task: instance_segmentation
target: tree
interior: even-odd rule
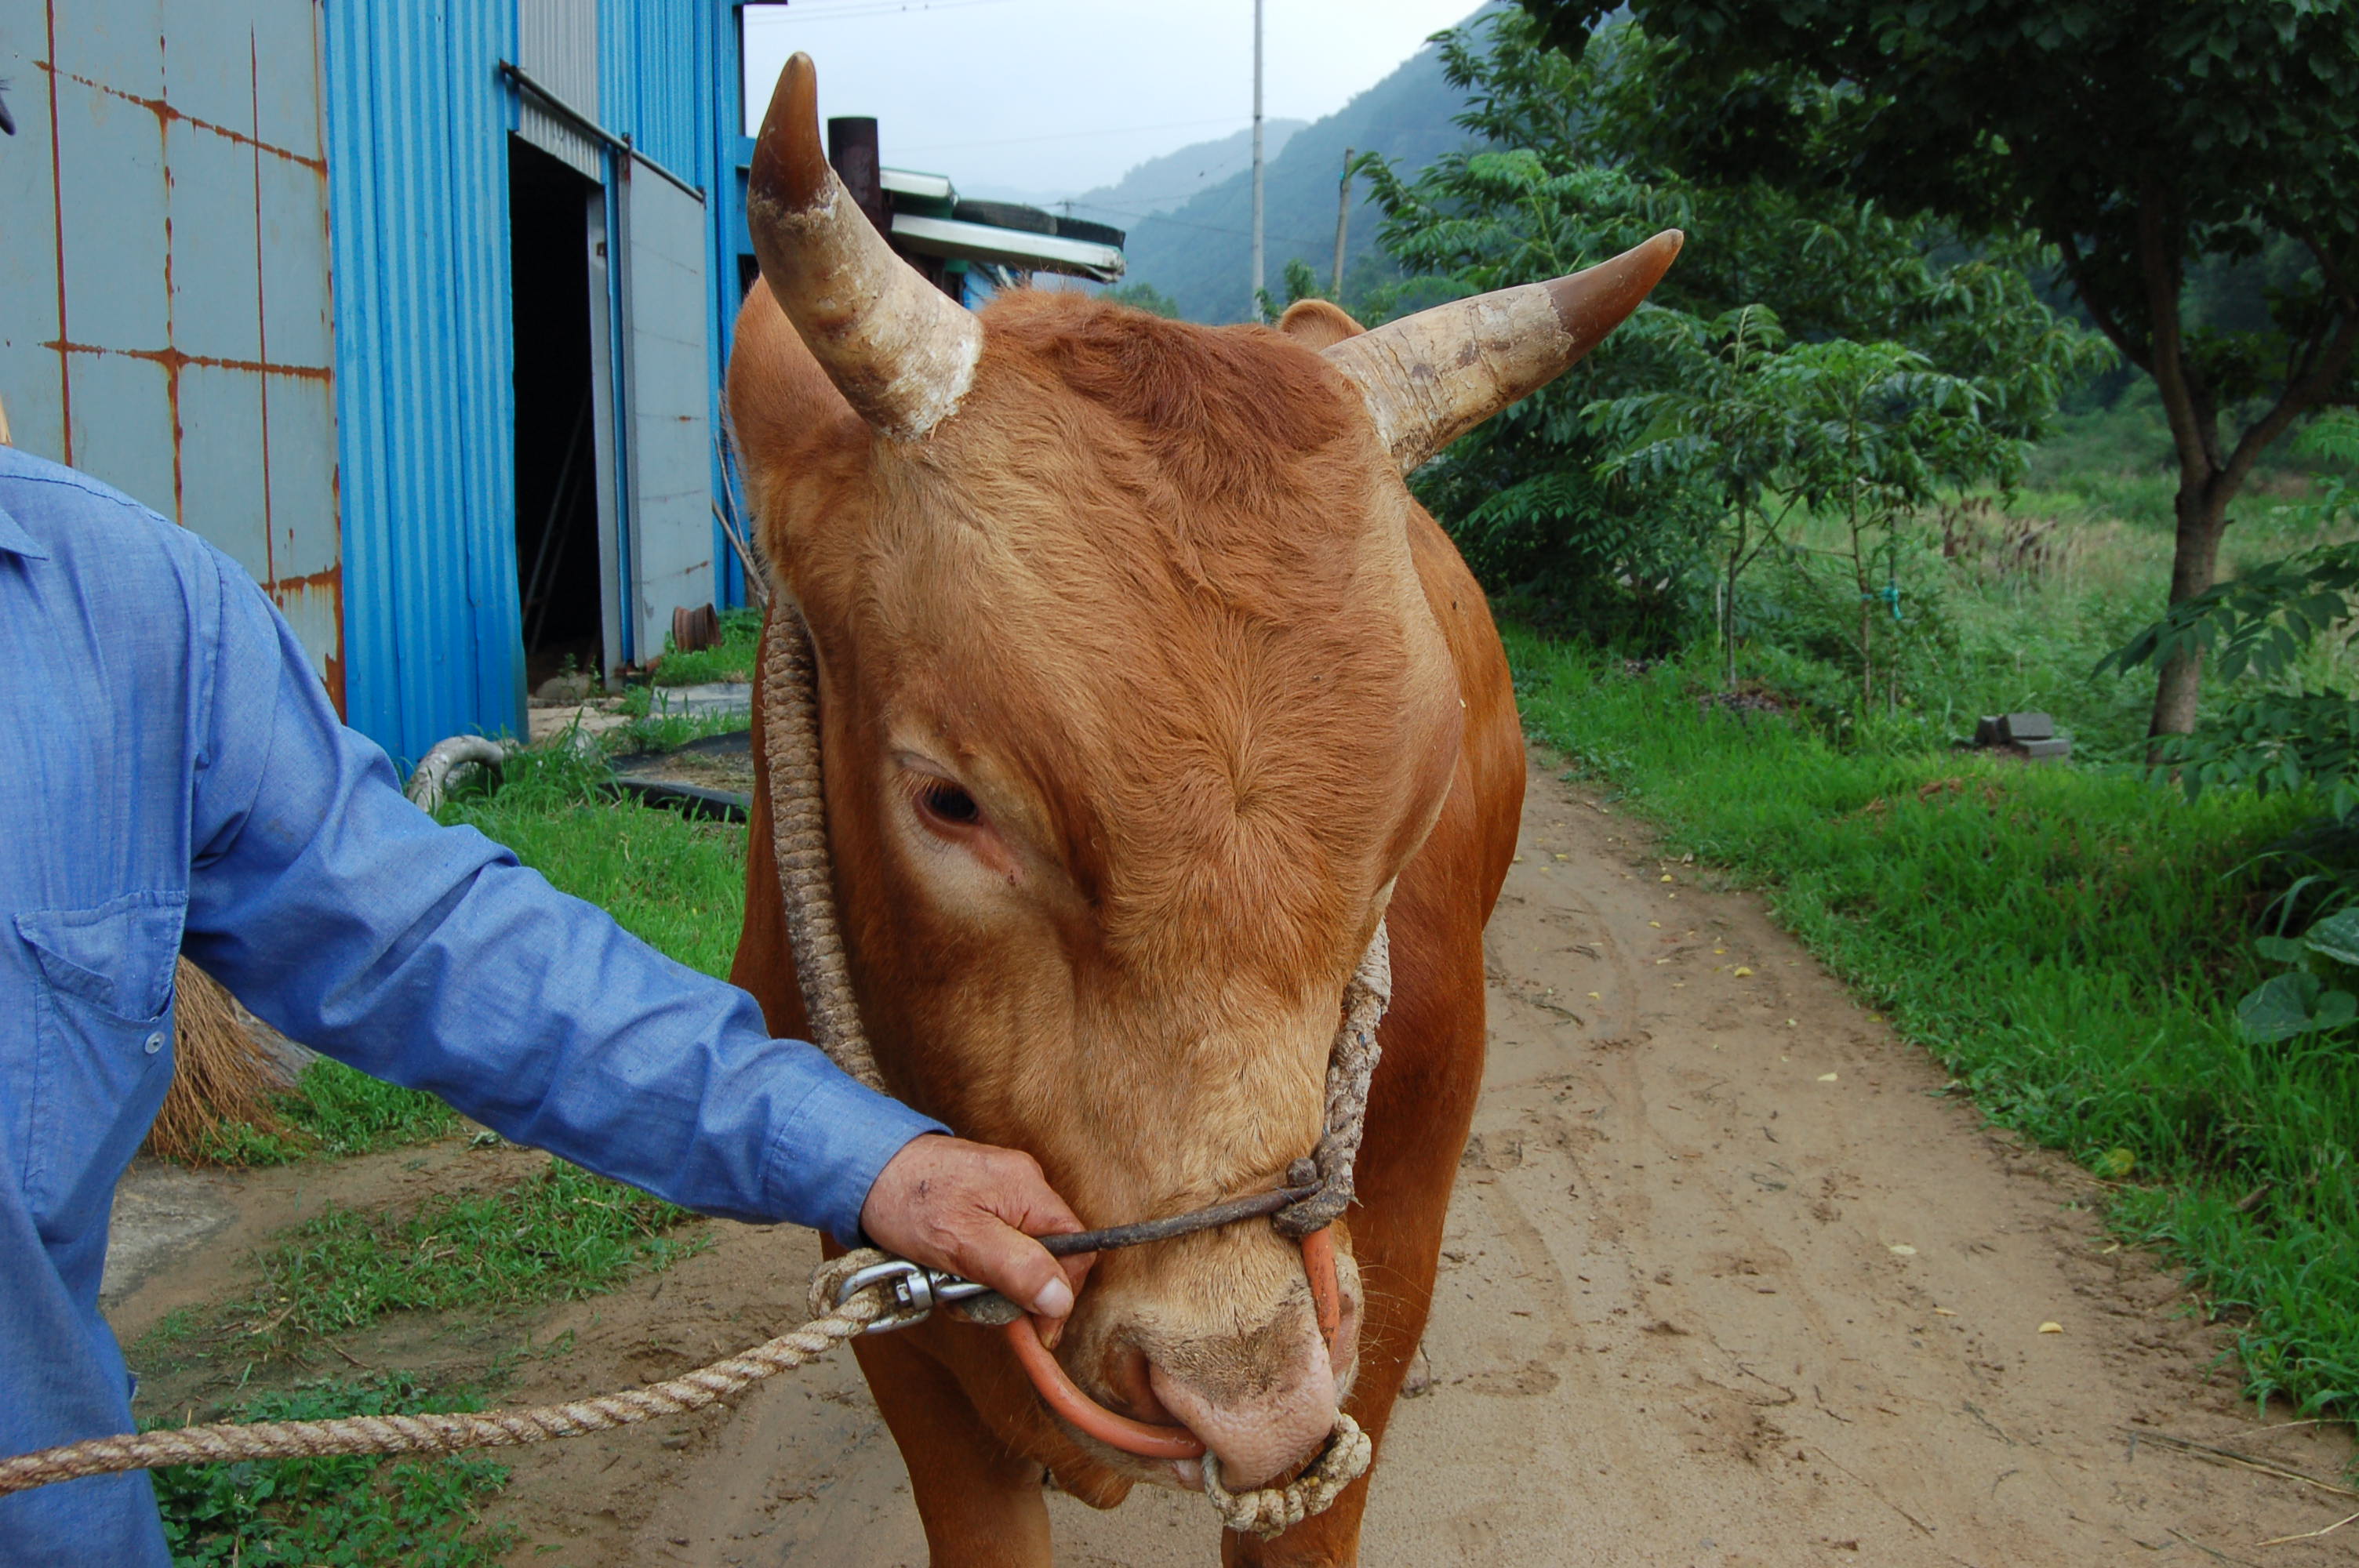
[[[1284,298],[1280,299],[1266,287],[1257,291],[1256,303],[1258,315],[1265,324],[1276,324],[1291,306],[1308,298],[1326,299],[1340,304],[1340,297],[1319,284],[1316,275],[1307,261],[1297,257],[1287,260],[1283,272]]]
[[[1357,162],[1385,218],[1381,237],[1416,290],[1472,294],[1570,273],[1676,226],[1690,235],[1679,261],[1643,309],[1570,374],[1462,438],[1418,477],[1418,488],[1488,582],[1541,588],[1585,616],[1671,592],[1708,552],[1724,640],[1735,623],[1734,579],[1759,552],[1785,496],[1763,497],[1760,486],[1798,483],[1808,399],[1835,384],[1803,369],[1834,374],[1838,346],[1913,358],[1910,369],[1971,383],[1971,398],[1942,397],[1943,418],[1971,422],[1975,435],[1946,449],[1999,453],[2001,460],[1971,474],[1947,456],[1930,464],[1943,484],[2006,476],[2067,384],[2111,357],[2102,343],[2040,303],[2015,251],[1962,255],[1940,226],[1897,217],[1838,192],[1788,190],[1759,180],[1695,181],[1651,163],[1639,149],[1666,50],[1631,29],[1615,29],[1576,61],[1544,47],[1530,19],[1508,9],[1442,38],[1446,77],[1468,97],[1459,123],[1482,139],[1406,179],[1377,157]],[[1912,440],[1933,433],[1881,394],[1870,414]],[[1719,395],[1793,401],[1740,410],[1710,406]],[[1893,390],[1893,373],[1862,381]]]
[[[2175,658],[2212,659],[2227,679],[2250,675],[2263,689],[2239,697],[2192,732],[2159,739],[2152,762],[2176,776],[2191,798],[2208,786],[2249,787],[2260,793],[2313,788],[2324,795],[2336,817],[2348,817],[2359,806],[2359,702],[2349,690],[2310,689],[2303,678],[2303,657],[2321,641],[2349,642],[2359,600],[2359,540],[2320,545],[2256,568],[2178,603],[2105,662],[2124,670],[2147,663],[2166,666]],[[2312,500],[2279,509],[2323,540],[2359,521],[2359,487],[2343,476],[2359,465],[2359,416],[2338,408],[2314,423],[2297,439],[2304,450],[2345,470],[2324,480]]]
[[[1897,621],[1897,529],[1943,490],[2020,477],[2024,449],[1981,417],[1990,396],[1973,380],[1938,372],[1927,355],[1892,341],[1859,342],[1843,337],[1794,344],[1767,308],[1751,305],[1711,321],[1679,312],[1661,311],[1645,325],[1681,369],[1663,388],[1593,405],[1587,413],[1619,447],[1601,466],[1603,474],[1682,481],[1706,488],[1723,509],[1718,536],[1720,579],[1715,595],[1725,685],[1734,687],[1737,586],[1745,568],[1782,543],[1782,526],[1797,509],[1843,518],[1848,539],[1846,599],[1864,714],[1875,701],[1878,620],[1887,611]],[[1878,553],[1886,561],[1886,585],[1874,582]],[[1886,687],[1897,701],[1897,673]]]
[[[1767,180],[1796,193],[1839,192],[1900,215],[1930,215],[1973,237],[2028,231],[2053,247],[2082,305],[2125,356],[2156,381],[2180,462],[2171,605],[2212,589],[2229,509],[2264,452],[2310,410],[2354,400],[2354,353],[2359,337],[2359,0],[1631,0],[1625,10],[1664,50],[1652,116],[1636,125],[1647,156],[1693,178]],[[2306,264],[2299,277],[2267,295],[2267,323],[2245,330],[2188,330],[2189,276],[2202,263],[2247,261],[2290,243]],[[2201,674],[2201,648],[2186,646],[2161,663],[2150,729],[2158,737],[2192,730]],[[1576,56],[1623,5],[1607,0],[1519,0],[1552,42]]]

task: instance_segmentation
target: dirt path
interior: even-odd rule
[[[1490,933],[1493,1037],[1485,1097],[1463,1164],[1428,1347],[1432,1383],[1397,1416],[1368,1518],[1365,1563],[1709,1565],[2265,1563],[2288,1568],[2359,1561],[2359,1523],[2323,1541],[2262,1548],[2263,1540],[2326,1527],[2359,1503],[2131,1437],[2159,1432],[2237,1447],[2331,1478],[2350,1457],[2348,1440],[2307,1428],[2260,1435],[2168,1274],[2104,1238],[2082,1206],[2093,1189],[2071,1166],[1986,1133],[1922,1054],[1898,1042],[1768,922],[1756,897],[1721,893],[1650,855],[1644,832],[1540,771],[1534,772],[1521,856]],[[738,1409],[645,1433],[529,1451],[495,1512],[526,1530],[517,1563],[870,1566],[925,1561],[900,1461],[847,1357],[767,1386]],[[518,1396],[560,1396],[671,1373],[793,1319],[814,1249],[806,1236],[723,1227],[709,1252],[624,1292],[563,1308],[534,1334],[569,1353],[530,1366]],[[1052,1498],[1063,1563],[1148,1565],[1213,1562],[1215,1528],[1199,1498],[1141,1490],[1112,1514]]]

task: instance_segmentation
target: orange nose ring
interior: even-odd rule
[[[1005,1326],[1009,1344],[1044,1401],[1055,1413],[1082,1433],[1116,1449],[1141,1457],[1179,1460],[1201,1458],[1206,1445],[1184,1426],[1143,1422],[1111,1411],[1090,1397],[1072,1379],[1042,1342],[1036,1319],[1021,1316]],[[1301,1249],[1320,1330],[1332,1357],[1341,1321],[1341,1297],[1332,1234],[1323,1228],[1302,1238]]]

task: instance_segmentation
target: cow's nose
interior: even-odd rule
[[[1338,1409],[1337,1383],[1327,1348],[1313,1330],[1274,1357],[1265,1336],[1222,1345],[1197,1345],[1170,1361],[1150,1357],[1147,1382],[1163,1407],[1195,1433],[1220,1462],[1223,1485],[1233,1491],[1256,1487],[1295,1472],[1318,1451],[1332,1431]]]

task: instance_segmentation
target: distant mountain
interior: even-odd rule
[[[1240,171],[1251,172],[1252,135],[1250,127],[1225,137],[1195,144],[1136,165],[1114,185],[1100,187],[1069,200],[1071,215],[1126,229],[1150,215],[1171,211]],[[1297,132],[1306,128],[1310,122],[1272,118],[1264,124],[1265,161],[1277,157]],[[1049,203],[1061,211],[1067,210],[1064,201]]]
[[[1294,256],[1309,261],[1323,286],[1331,279],[1338,188],[1346,149],[1378,152],[1410,174],[1470,140],[1451,121],[1463,108],[1463,96],[1444,81],[1438,50],[1430,44],[1394,72],[1333,114],[1294,133],[1274,157],[1266,148],[1265,217],[1266,287],[1279,293],[1286,262]],[[1126,281],[1145,281],[1170,296],[1188,319],[1212,322],[1243,320],[1252,314],[1250,282],[1251,189],[1249,132],[1236,172],[1169,209],[1128,220],[1074,205],[1074,214],[1128,227]],[[1379,215],[1365,199],[1364,180],[1358,181],[1348,232],[1346,279],[1384,260],[1375,239]],[[1181,168],[1201,148],[1190,148],[1135,169],[1116,189],[1131,187],[1150,168],[1177,160]],[[1226,148],[1238,137],[1202,146]]]

